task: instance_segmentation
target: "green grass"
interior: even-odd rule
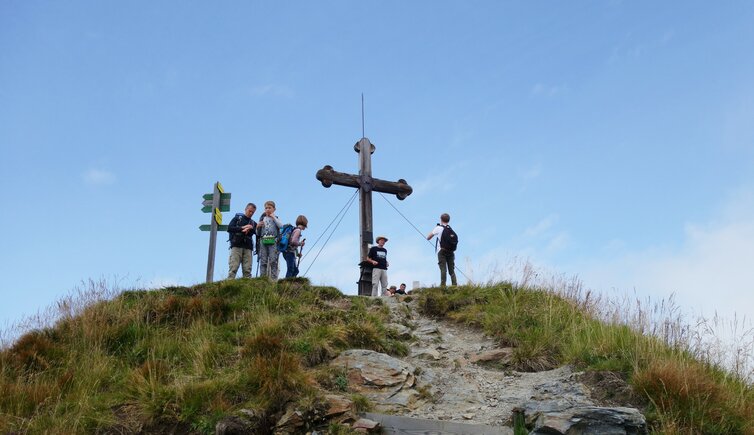
[[[423,290],[418,296],[420,307],[425,314],[481,327],[502,345],[513,347],[512,368],[523,371],[537,371],[568,364],[587,370],[609,370],[624,373],[638,394],[644,397],[649,404],[646,410],[651,428],[657,433],[754,433],[754,387],[743,378],[720,369],[718,364],[703,358],[690,340],[679,339],[679,334],[645,334],[646,324],[608,321],[614,317],[603,301],[573,292],[562,292],[541,288],[516,288],[508,282],[481,287],[465,286],[449,290],[436,288]],[[684,330],[678,319],[671,321],[664,317],[665,328],[654,331],[675,331]]]
[[[244,279],[187,287],[175,287],[157,291],[126,291],[107,300],[78,301],[80,308],[48,328],[30,331],[0,353],[0,432],[126,432],[172,430],[196,433],[213,433],[217,420],[242,408],[253,410],[266,418],[260,433],[266,432],[286,403],[291,402],[313,409],[321,406],[324,390],[346,391],[345,375],[317,376],[317,371],[342,350],[359,347],[399,355],[407,354],[407,346],[389,337],[384,328],[389,310],[378,300],[344,296],[332,287],[311,287],[306,279],[273,283],[260,279]]]
[[[45,326],[28,332],[0,352],[0,433],[119,433],[140,432],[213,433],[217,421],[244,408],[258,416],[258,433],[268,433],[286,405],[293,402],[305,417],[307,427],[317,427],[335,433],[352,433],[348,428],[321,420],[324,393],[331,392],[349,396],[357,410],[371,410],[372,404],[363,396],[350,394],[346,371],[326,364],[344,349],[364,348],[399,356],[408,355],[408,345],[386,329],[390,311],[380,299],[343,296],[336,288],[312,286],[305,280],[242,279],[187,287],[173,287],[155,291],[109,292],[101,288],[58,303],[57,322],[39,322]],[[481,328],[504,346],[513,347],[512,369],[534,372],[570,363],[582,369],[620,371],[647,404],[645,411],[654,433],[754,433],[754,391],[741,373],[722,370],[711,349],[698,346],[698,336],[669,311],[641,308],[634,312],[569,288],[565,291],[499,283],[480,287],[464,286],[451,289],[425,289],[413,295],[423,313]]]

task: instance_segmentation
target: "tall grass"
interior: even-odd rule
[[[173,287],[154,291],[118,289],[96,280],[54,305],[17,339],[6,340],[0,353],[0,433],[161,432],[212,433],[218,420],[243,408],[258,416],[258,433],[267,433],[288,402],[298,404],[315,426],[322,407],[323,391],[349,392],[347,376],[325,364],[345,348],[364,348],[405,356],[409,348],[384,329],[390,312],[379,299],[343,296],[336,288],[310,286],[306,280],[272,282],[262,279],[243,279],[186,287]],[[751,382],[754,333],[737,323],[727,324],[718,319],[688,323],[672,299],[658,303],[637,299],[610,300],[585,290],[577,279],[544,277],[528,266],[519,281],[460,287],[452,291],[425,288],[418,296],[420,307],[428,314],[478,326],[514,349],[512,363],[518,370],[537,371],[568,363],[590,370],[620,371],[647,402],[647,414],[654,430],[665,433],[754,433],[754,394]],[[732,328],[738,340],[735,352],[724,347],[719,337],[721,328]]]
[[[730,354],[710,346],[715,333],[713,322],[699,322],[689,326],[672,299],[658,303],[626,299],[619,301],[610,300],[584,290],[578,279],[544,278],[530,267],[525,267],[521,278],[517,283],[507,282],[489,283],[484,286],[464,286],[450,291],[435,288],[424,290],[419,297],[420,308],[428,314],[482,327],[503,345],[514,347],[512,363],[517,370],[534,371],[552,368],[562,364],[573,364],[584,369],[618,371],[630,380],[636,392],[646,399],[648,416],[655,430],[666,433],[754,433],[754,386],[751,382],[752,352],[752,330],[740,330],[737,352]]]
[[[45,433],[170,431],[174,432],[213,433],[217,420],[244,407],[259,415],[258,433],[268,433],[274,421],[287,403],[299,403],[306,409],[322,408],[325,385],[318,384],[314,368],[327,362],[344,349],[358,347],[405,355],[407,347],[389,336],[383,324],[388,320],[388,309],[378,300],[345,297],[333,287],[311,287],[307,280],[272,282],[262,279],[245,279],[186,287],[175,287],[152,291],[137,290],[115,291],[95,281],[85,290],[54,305],[55,320],[48,318],[0,351],[0,433],[17,432]],[[311,412],[312,418],[322,413]]]

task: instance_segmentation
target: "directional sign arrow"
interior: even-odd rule
[[[230,206],[230,202],[231,203],[230,199],[221,199],[220,202],[220,206]],[[205,199],[202,203],[203,206],[212,206],[214,200],[210,199]],[[228,210],[224,210],[222,211],[226,211]]]
[[[202,231],[210,231],[211,229],[211,225],[207,224],[203,225],[200,225],[199,228]],[[220,231],[227,231],[228,227],[228,225],[217,225],[217,230]]]
[[[229,200],[231,197],[231,193],[221,193],[220,196],[221,201],[225,199]],[[207,193],[209,194],[204,194],[203,197],[204,200],[212,200],[213,198],[213,194],[211,193]]]
[[[212,212],[212,207],[211,202],[210,200],[210,205],[205,206],[201,209],[203,213],[208,213]],[[230,206],[221,204],[220,209],[220,211],[225,212],[226,212],[230,211]]]
[[[216,222],[218,225],[222,225],[222,214],[219,209],[215,209],[214,212],[214,218]]]

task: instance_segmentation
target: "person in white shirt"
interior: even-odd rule
[[[449,226],[450,217],[448,213],[443,213],[440,217],[440,223],[427,235],[427,240],[430,240],[437,235],[436,248],[441,277],[441,286],[445,287],[448,273],[450,274],[452,286],[456,286],[457,282],[454,263],[455,252],[448,247],[443,247],[441,242],[442,238],[442,234]]]

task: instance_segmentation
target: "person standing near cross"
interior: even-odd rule
[[[359,203],[360,265],[361,271],[358,283],[358,295],[367,296],[374,293],[371,279],[373,272],[370,268],[373,264],[368,257],[369,246],[372,242],[373,233],[372,200],[372,191],[395,194],[398,199],[402,200],[409,196],[413,190],[403,178],[395,182],[388,181],[372,177],[371,162],[371,154],[375,152],[375,147],[365,136],[354,145],[354,151],[359,154],[359,175],[350,174],[334,171],[332,166],[326,165],[316,173],[316,177],[324,187],[330,188],[333,184],[357,188],[359,195]],[[385,281],[383,288],[387,286]]]
[[[450,274],[451,280],[453,286],[457,285],[454,260],[455,260],[455,246],[445,245],[445,241],[442,236],[444,231],[450,230],[449,222],[450,218],[449,213],[443,213],[440,217],[440,222],[427,236],[427,240],[430,240],[437,235],[436,249],[441,278],[441,287],[445,287],[448,273]],[[457,239],[454,232],[452,232],[453,236]]]
[[[389,263],[387,259],[387,250],[383,247],[388,240],[385,236],[378,236],[376,240],[377,245],[371,247],[368,253],[367,260],[369,263],[373,265],[372,272],[372,291],[371,296],[376,297],[387,291],[388,278],[387,277],[387,270],[389,266]],[[379,291],[380,284],[382,292]]]

